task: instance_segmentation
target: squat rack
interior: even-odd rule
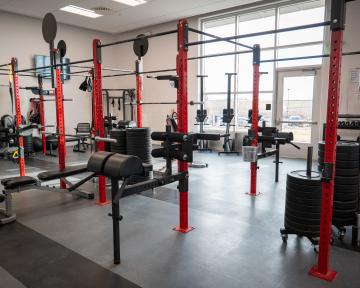
[[[259,81],[260,75],[259,71],[260,63],[284,61],[325,57],[330,57],[329,81],[326,126],[326,136],[324,169],[322,177],[322,199],[320,225],[320,238],[318,264],[312,267],[309,273],[313,276],[329,281],[335,280],[337,273],[330,269],[330,242],[332,219],[336,154],[337,130],[338,116],[339,108],[341,64],[343,55],[355,55],[360,54],[359,51],[344,53],[342,52],[343,44],[343,34],[345,29],[346,7],[346,2],[350,2],[354,0],[333,0],[331,4],[331,20],[323,22],[286,28],[228,37],[192,42],[186,44],[187,47],[223,41],[235,40],[245,38],[276,33],[280,33],[326,26],[330,26],[331,34],[331,49],[330,54],[316,55],[312,56],[265,60],[261,61],[260,56],[260,45],[254,45],[253,50],[253,107],[252,132],[255,136],[253,141],[252,146],[257,146],[258,138],[258,113]],[[256,190],[257,162],[251,163],[251,180],[250,195],[255,196]],[[206,56],[195,57],[190,60],[244,53],[249,53],[246,51],[217,54]],[[204,34],[191,28],[191,32],[196,32],[200,34]]]

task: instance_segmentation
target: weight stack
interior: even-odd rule
[[[143,163],[151,164],[151,151],[152,147],[151,140],[151,133],[150,128],[130,128],[126,130],[126,146],[127,154],[137,156],[141,159]],[[136,176],[131,179],[131,183],[136,183],[145,181],[149,179],[149,177]]]
[[[110,138],[118,140],[117,141],[117,143],[110,143],[110,151],[113,152],[121,154],[126,154],[126,130],[114,129],[113,128],[110,132]]]
[[[289,234],[295,234],[311,238],[319,237],[320,233],[320,217],[321,207],[322,185],[320,173],[312,171],[311,175],[307,175],[307,171],[303,170],[293,171],[287,174],[286,196],[285,215],[285,228]]]
[[[23,136],[24,149],[24,153],[28,155],[29,154],[33,153],[33,144],[32,135],[28,135],[30,136]]]
[[[338,141],[337,143],[336,168],[336,172],[334,192],[333,219],[333,225],[337,227],[351,226],[356,224],[356,214],[359,210],[359,160],[360,148],[359,143]],[[323,169],[325,142],[320,142],[318,155],[319,169]]]

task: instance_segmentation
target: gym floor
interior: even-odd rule
[[[283,159],[279,184],[274,184],[274,166],[272,157],[260,161],[258,189],[262,194],[254,199],[245,194],[249,186],[249,165],[236,156],[219,156],[215,153],[197,153],[195,159],[210,164],[206,169],[190,169],[189,211],[190,223],[196,229],[185,235],[177,233],[171,229],[178,223],[178,195],[175,185],[121,199],[121,214],[125,217],[121,223],[121,250],[122,264],[117,266],[112,265],[112,222],[109,216],[110,206],[101,207],[86,199],[75,200],[71,195],[44,191],[30,190],[14,195],[18,221],[0,228],[0,288],[30,287],[37,288],[50,287],[54,288],[87,287],[188,287],[251,287],[255,288],[312,287],[336,287],[359,288],[360,262],[359,253],[332,246],[332,267],[339,272],[338,278],[331,284],[307,275],[308,271],[316,261],[316,255],[309,240],[290,235],[287,245],[282,242],[279,231],[283,226],[286,172],[305,168],[305,160]],[[27,175],[35,175],[41,171],[56,168],[57,158],[38,157],[27,161]],[[17,165],[1,159],[0,178],[18,175]],[[87,162],[88,154],[74,153],[68,150],[68,165]],[[96,189],[95,184],[87,183],[84,189]]]

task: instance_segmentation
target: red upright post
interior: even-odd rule
[[[93,62],[94,68],[93,91],[93,98],[94,128],[94,132],[95,136],[104,137],[105,132],[104,129],[103,104],[102,93],[102,66],[101,47],[98,46],[102,43],[97,39],[93,39]],[[99,176],[98,180],[99,198],[98,205],[105,205],[109,203],[106,196],[106,180],[104,176]],[[97,151],[105,151],[105,146],[103,141],[95,143]]]
[[[16,122],[16,127],[18,131],[22,125],[21,102],[20,96],[19,85],[19,81],[17,73],[17,69],[18,65],[17,58],[12,58],[11,63],[11,67],[13,78],[13,83],[15,100]],[[24,146],[23,137],[19,135],[18,139],[19,157],[19,164],[20,176],[25,176],[25,169],[24,150]]]
[[[188,43],[188,25],[187,20],[183,19],[178,22],[178,43],[177,66],[177,71],[179,83],[177,91],[177,103],[178,125],[178,132],[186,134],[188,133],[188,93],[187,89],[188,65],[188,48],[186,44]],[[188,183],[181,183],[185,185],[179,185],[179,191],[180,195],[179,204],[180,221],[179,226],[176,227],[175,230],[182,233],[187,233],[195,228],[188,226]],[[188,162],[178,161],[178,171],[188,173]]]
[[[40,90],[40,121],[41,129],[42,146],[43,154],[46,155],[47,151],[46,146],[45,121],[45,116],[44,101],[44,97],[42,92],[43,88],[43,79],[41,75],[38,75],[38,86]]]
[[[259,102],[259,91],[260,73],[259,69],[260,69],[260,45],[254,45],[253,52],[253,90],[252,113],[252,131],[254,135],[254,139],[253,139],[251,144],[254,148],[258,146],[258,124]],[[257,162],[251,162],[251,172],[250,191],[249,195],[253,196],[257,196]]]
[[[336,161],[337,128],[339,108],[341,69],[343,41],[343,31],[345,28],[345,0],[333,0],[332,5],[331,18],[332,22],[331,29],[331,47],[330,58],[329,81],[326,126],[325,144],[324,167],[322,178],[322,200],[320,220],[320,239],[319,248],[318,265],[311,268],[310,274],[316,277],[329,281],[333,281],[338,273],[330,269],[330,244],[332,221],[333,207],[334,185]]]
[[[63,90],[61,78],[61,69],[57,67],[56,72],[56,86],[55,90],[56,100],[56,118],[57,122],[58,144],[58,155],[59,171],[65,169],[66,153],[65,129],[64,116],[64,111]],[[66,189],[66,183],[62,180],[60,180],[60,189]]]
[[[136,61],[136,115],[137,127],[141,128],[143,124],[142,123],[142,108],[143,90],[143,78],[142,74],[139,73],[142,72],[142,61],[143,60],[139,59],[137,60]]]

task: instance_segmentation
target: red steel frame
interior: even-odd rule
[[[16,126],[18,131],[22,124],[21,103],[19,87],[19,80],[17,72],[17,64],[18,66],[17,58],[12,58],[11,62],[11,66],[13,78],[13,84],[15,100],[16,122]],[[19,135],[18,139],[19,155],[19,159],[18,157],[19,164],[20,176],[25,176],[25,169],[24,148],[24,144],[23,137]]]
[[[320,227],[320,237],[319,250],[318,265],[313,267],[310,272],[311,275],[330,281],[336,278],[337,273],[329,269],[330,255],[330,242],[332,221],[334,188],[335,169],[336,157],[337,129],[339,106],[341,69],[343,41],[343,30],[332,31],[331,42],[330,67],[329,76],[328,101],[327,106],[326,136],[324,162],[328,164],[333,165],[332,170],[332,179],[322,183],[322,199]]]
[[[251,144],[254,148],[258,146],[258,125],[259,103],[259,93],[260,71],[260,46],[255,44],[254,49],[253,74],[253,90],[252,113],[252,131],[255,137]],[[250,186],[250,191],[249,195],[253,196],[257,196],[257,162],[250,162],[251,177]]]
[[[55,99],[56,105],[56,113],[58,140],[58,159],[59,167],[60,171],[65,169],[66,153],[65,131],[64,114],[63,90],[61,78],[61,70],[59,67],[56,71],[56,86],[55,90],[56,100]],[[62,180],[60,180],[60,189],[66,189],[66,183]]]
[[[101,57],[100,48],[98,47],[101,43],[99,39],[93,39],[93,63],[94,67],[93,91],[93,104],[94,132],[95,136],[104,137],[105,132],[104,129],[104,124],[102,90],[102,72]],[[111,202],[107,201],[106,190],[106,180],[104,176],[99,176],[98,180],[99,200],[97,204],[102,205],[106,205]],[[97,151],[105,151],[105,146],[103,141],[95,143]]]
[[[137,60],[136,61],[136,115],[137,127],[141,128],[143,124],[142,119],[142,108],[143,90],[143,76],[139,73],[142,72],[142,61],[143,60],[139,59]]]
[[[178,22],[178,51],[176,64],[179,83],[177,94],[178,132],[186,134],[188,133],[188,90],[187,86],[188,68],[188,49],[186,45],[187,44],[188,30],[188,25],[187,20],[183,19]],[[179,191],[180,195],[179,202],[180,224],[174,229],[177,231],[183,233],[187,233],[195,228],[188,226],[188,191]],[[180,161],[178,163],[178,168],[179,172],[188,172],[188,163]]]

